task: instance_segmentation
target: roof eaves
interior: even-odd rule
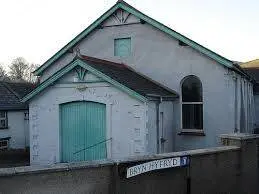
[[[120,2],[120,8],[121,8],[131,13],[132,14],[148,23],[162,31],[183,42],[193,48],[197,50],[215,60],[221,64],[222,64],[228,67],[229,68],[231,68],[233,63],[229,60],[222,56],[218,54],[203,46],[196,42],[177,32],[168,27],[161,23],[146,15],[140,11],[124,2]]]
[[[47,87],[58,79],[66,73],[73,69],[76,66],[79,59],[77,59],[75,60],[64,67],[55,73],[53,75],[43,82],[37,87],[32,91],[24,97],[23,97],[21,101],[24,102],[28,101],[30,99],[39,93]]]
[[[77,43],[83,38],[91,32],[97,27],[107,18],[116,10],[119,8],[119,3],[116,3],[115,5],[108,10],[89,26],[83,31],[79,34],[66,45],[62,48],[54,55],[49,59],[42,65],[33,72],[36,76],[38,76],[50,65],[54,62],[60,57],[64,54],[72,47]]]
[[[53,75],[42,83],[35,89],[30,93],[23,98],[21,102],[25,102],[29,100],[42,91],[57,80],[62,76],[73,69],[74,67],[78,65],[84,68],[85,68],[92,73],[100,77],[106,81],[117,87],[123,91],[127,92],[130,95],[144,102],[148,101],[148,99],[144,96],[123,85],[118,82],[117,81],[112,79],[108,76],[97,70],[78,58],[72,62],[67,65]]]
[[[101,16],[87,28],[61,49],[41,66],[37,69],[34,72],[35,75],[41,75],[42,72],[50,65],[54,62],[60,57],[64,54],[72,47],[93,30],[97,27],[106,19],[116,10],[119,8],[123,9],[136,16],[164,32],[181,41],[193,48],[213,59],[219,63],[229,68],[233,68],[233,63],[229,60],[214,52],[184,36],[161,23],[153,19],[139,11],[125,2],[123,1],[119,1]]]
[[[256,82],[256,80],[250,75],[246,72],[245,73],[244,68],[240,67],[238,64],[234,63],[233,64],[233,68],[232,69],[245,77],[250,81],[252,82]]]

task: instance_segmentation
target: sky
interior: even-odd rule
[[[101,15],[117,2],[114,0],[23,0],[0,0],[0,62],[7,67],[15,57],[23,57],[29,62],[41,65]],[[244,62],[259,58],[259,0],[158,0],[126,0],[126,2],[153,18],[202,45],[231,60]]]

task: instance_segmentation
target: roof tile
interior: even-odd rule
[[[0,110],[17,110],[28,109],[28,104],[24,103],[21,102],[21,98],[33,90],[34,86],[33,84],[29,83],[8,82],[1,81],[0,82]]]

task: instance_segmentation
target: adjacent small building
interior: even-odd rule
[[[249,61],[241,64],[241,67],[251,76],[252,76],[255,81],[253,88],[254,95],[254,99],[255,115],[254,114],[255,120],[255,124],[254,128],[256,129],[256,133],[259,133],[259,59],[254,59],[256,60]]]
[[[118,2],[35,71],[34,75],[39,76],[40,84],[33,91],[23,98],[23,102],[29,102],[30,124],[30,144],[31,164],[53,164],[53,163],[103,159],[118,159],[137,156],[216,146],[220,144],[219,135],[228,133],[239,132],[252,133],[254,125],[253,116],[253,84],[252,79],[240,66],[151,18],[123,1]]]
[[[21,102],[21,99],[27,94],[32,91],[34,86],[30,83],[10,82],[0,81],[0,150],[5,149],[24,149],[29,146],[29,108],[27,103]]]

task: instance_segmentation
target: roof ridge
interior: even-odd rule
[[[63,47],[44,63],[38,68],[34,72],[35,75],[39,75],[47,68],[74,46],[95,29],[100,26],[103,21],[109,17],[118,9],[123,9],[125,10],[151,25],[174,38],[182,41],[197,51],[202,53],[208,57],[216,61],[220,64],[225,66],[228,68],[232,68],[240,73],[233,65],[232,61],[215,52],[211,50],[182,34],[174,30],[170,27],[156,20],[145,14],[129,4],[122,0],[118,0],[114,5],[103,14],[99,17],[91,24]]]
[[[242,62],[244,63],[242,64],[247,63],[259,60],[259,58],[257,58],[246,62]]]
[[[123,63],[120,63],[104,59],[102,59],[94,57],[84,55],[80,55],[79,58],[91,61],[92,62],[98,62],[110,65],[116,66],[121,68],[125,68],[128,66]]]

